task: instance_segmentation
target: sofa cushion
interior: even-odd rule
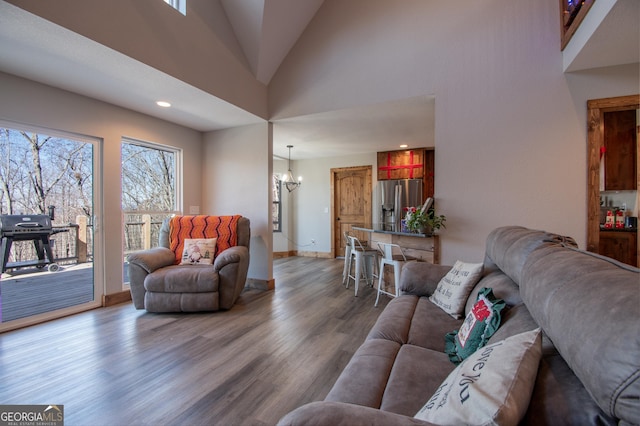
[[[523,268],[520,286],[523,298],[532,316],[552,341],[560,354],[602,410],[609,415],[633,424],[640,424],[640,311],[640,271],[635,268],[623,266],[610,259],[550,243],[530,254]]]
[[[442,425],[483,425],[487,424],[516,425],[523,418],[528,406],[535,380],[542,351],[540,330],[537,329],[510,337],[481,349],[461,363],[445,380],[415,417],[419,419]]]
[[[148,291],[155,292],[178,293],[191,293],[214,292],[218,292],[219,275],[211,265],[196,265],[173,265],[159,269],[147,275],[144,280],[144,288]]]
[[[458,364],[472,354],[486,343],[489,338],[493,335],[500,325],[501,319],[501,312],[505,306],[504,300],[495,298],[490,288],[483,288],[478,294],[476,303],[468,314],[459,330],[455,330],[445,335],[445,352],[454,364]]]
[[[215,252],[217,238],[209,238],[207,239],[184,239],[184,248],[183,250],[181,264],[213,264],[213,256]]]
[[[380,409],[412,417],[424,404],[424,395],[432,395],[440,384],[455,367],[444,353],[408,344],[404,344],[399,350],[385,389]]]
[[[462,320],[453,318],[429,301],[427,297],[421,297],[410,295],[403,295],[391,300],[379,316],[377,321],[368,334],[367,339],[386,339],[402,344],[409,344],[444,352],[444,335],[448,332],[461,326]]]
[[[523,423],[540,426],[588,425],[613,426],[619,424],[616,420],[603,412],[598,406],[578,379],[558,353],[545,354],[543,348],[543,356],[540,363],[532,396]]]
[[[440,281],[436,289],[429,299],[433,303],[449,314],[454,318],[462,318],[463,311],[469,295],[475,285],[481,279],[483,263],[469,263],[457,260],[451,269]]]
[[[325,400],[330,401],[343,402],[377,408],[380,407],[385,389],[398,352],[402,345],[393,341],[381,339],[371,339],[366,341],[360,346],[338,378]]]

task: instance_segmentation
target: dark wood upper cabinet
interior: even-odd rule
[[[589,100],[587,104],[587,121],[588,139],[587,143],[588,163],[587,186],[587,250],[599,253],[600,221],[600,187],[601,153],[605,146],[605,134],[604,115],[611,112],[621,112],[632,110],[635,117],[636,110],[640,108],[640,95],[636,94],[628,96]],[[636,191],[640,186],[640,182],[636,181]]]
[[[604,134],[605,186],[605,190],[636,190],[637,186],[636,171],[636,110],[628,110],[626,111],[603,112]]]
[[[423,198],[434,197],[435,183],[435,152],[433,148],[416,148],[418,149],[378,152],[377,155],[377,181],[401,179],[423,179]]]

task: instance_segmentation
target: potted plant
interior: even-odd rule
[[[424,212],[414,207],[408,207],[405,222],[406,226],[411,232],[424,233],[426,234],[434,232],[441,228],[446,228],[445,223],[446,219],[446,215],[436,215],[433,207],[426,212]]]

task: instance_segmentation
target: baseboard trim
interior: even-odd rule
[[[105,307],[111,306],[126,302],[131,301],[131,294],[129,290],[125,290],[117,293],[114,293],[102,296],[102,306]]]
[[[253,289],[263,290],[267,291],[268,290],[275,290],[275,279],[263,280],[262,279],[248,278],[246,282],[245,287]]]
[[[319,252],[303,251],[299,251],[294,255],[301,257],[320,258],[324,258],[328,259],[333,258],[332,254],[328,252]]]
[[[278,259],[296,256],[296,252],[294,251],[287,251],[283,252],[273,252],[273,257],[274,259]]]

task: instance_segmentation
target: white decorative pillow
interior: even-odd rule
[[[540,328],[512,336],[488,346],[481,348],[460,364],[445,380],[426,404],[414,417],[440,425],[517,425],[526,413],[534,386],[542,351]]]
[[[184,239],[184,246],[181,263],[182,265],[189,264],[212,264],[216,246],[217,238],[212,238],[208,239]]]
[[[440,281],[435,291],[429,298],[431,302],[438,306],[453,317],[458,319],[462,318],[462,314],[469,295],[474,287],[480,279],[482,275],[483,267],[483,263],[468,263],[457,260],[452,268]]]

